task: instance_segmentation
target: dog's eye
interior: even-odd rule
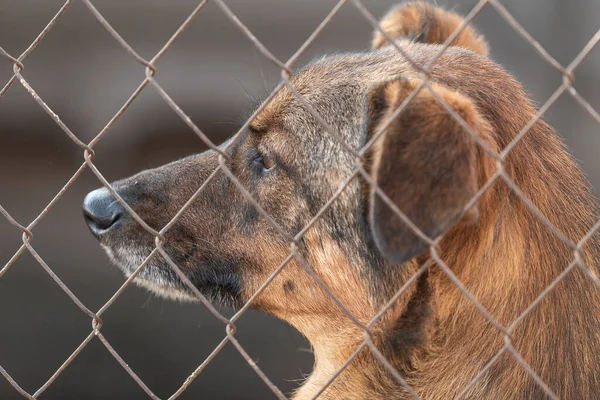
[[[276,164],[272,158],[266,155],[262,154],[261,154],[252,162],[256,165],[259,166],[262,170],[267,171],[268,171],[274,168]]]

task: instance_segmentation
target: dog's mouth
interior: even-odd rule
[[[181,280],[170,264],[166,262],[160,254],[156,253],[147,260],[152,251],[152,248],[138,247],[131,248],[120,246],[115,248],[102,245],[112,262],[118,266],[128,278],[137,272],[133,281],[138,285],[160,296],[174,300],[190,302],[200,301],[199,293],[208,300],[216,305],[235,308],[241,307],[243,303],[241,296],[241,288],[239,276],[229,268],[217,268],[206,265],[200,259],[196,262],[187,258],[185,265],[178,266],[197,290],[194,290]],[[174,261],[179,265],[177,257],[173,257]],[[145,264],[140,270],[140,265]]]

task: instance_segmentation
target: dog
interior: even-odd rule
[[[537,112],[521,85],[489,57],[485,39],[470,25],[460,32],[430,68],[426,88],[420,68],[435,56],[463,20],[459,15],[422,2],[402,4],[383,16],[369,51],[326,56],[303,67],[290,78],[296,94],[286,85],[274,95],[236,140],[229,140],[219,147],[113,183],[112,188],[152,229],[161,230],[203,184],[204,188],[164,235],[164,250],[197,289],[212,301],[231,308],[244,305],[291,253],[291,238],[303,232],[293,243],[295,254],[259,295],[252,299],[251,307],[287,321],[307,337],[315,351],[314,371],[294,394],[294,398],[353,399],[407,399],[415,394],[423,399],[542,399],[551,397],[546,389],[563,399],[600,399],[600,292],[591,278],[599,255],[598,240],[592,236],[578,252],[577,263],[573,264],[575,250],[545,222],[549,222],[570,241],[579,242],[597,221],[596,203],[589,184],[553,129],[539,119],[515,146],[510,144]],[[155,238],[140,226],[105,187],[87,194],[83,206],[86,223],[114,262],[130,277],[155,248]],[[134,281],[158,294],[182,301],[197,298],[161,255],[155,252]],[[370,340],[411,389],[400,383],[370,348],[364,347],[333,382],[329,380],[364,341],[363,329],[403,286],[405,290],[370,326]],[[492,317],[486,316],[455,282],[454,276]],[[568,268],[568,273],[539,301],[535,300]],[[511,145],[503,164],[494,156]],[[357,161],[357,153],[372,141],[370,148]],[[256,203],[249,200],[235,183],[241,184]],[[503,331],[521,316],[507,336]],[[352,314],[351,319],[328,291]],[[527,198],[547,221],[522,199]],[[235,181],[219,165],[227,166]],[[329,289],[324,290],[313,274]]]

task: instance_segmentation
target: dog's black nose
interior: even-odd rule
[[[125,212],[122,206],[106,188],[101,188],[93,191],[86,195],[83,204],[83,209],[84,217],[92,233],[97,237],[115,227],[119,221],[123,218]]]

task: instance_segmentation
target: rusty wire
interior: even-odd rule
[[[434,266],[441,269],[482,314],[504,337],[504,344],[456,398],[462,398],[507,351],[535,381],[551,399],[559,398],[522,358],[513,346],[511,335],[518,324],[575,268],[579,266],[600,288],[600,279],[582,260],[580,250],[600,227],[599,220],[579,242],[575,243],[551,223],[520,190],[504,169],[504,159],[563,93],[568,92],[590,116],[600,124],[600,115],[573,87],[575,70],[600,41],[599,30],[566,68],[548,53],[498,0],[480,0],[434,56],[422,65],[411,59],[380,27],[377,20],[359,0],[340,0],[300,47],[285,63],[270,52],[222,0],[213,0],[229,20],[242,32],[264,57],[281,70],[281,81],[227,144],[232,145],[280,90],[286,87],[340,145],[356,159],[356,167],[329,200],[300,232],[292,237],[265,211],[227,166],[227,149],[216,146],[178,105],[156,80],[156,63],[184,31],[189,27],[208,1],[202,0],[169,39],[149,61],[141,57],[120,35],[90,0],[81,0],[96,19],[130,56],[144,67],[145,77],[136,89],[100,132],[86,145],[60,119],[36,92],[24,76],[25,60],[72,5],[72,0],[68,0],[60,8],[36,38],[19,57],[14,57],[0,47],[0,56],[13,64],[13,75],[0,92],[0,97],[18,81],[70,139],[83,150],[82,164],[45,208],[27,226],[18,222],[0,204],[0,214],[21,233],[23,243],[0,271],[0,278],[24,252],[28,251],[56,283],[91,320],[92,331],[34,394],[27,393],[1,365],[0,372],[15,390],[25,398],[34,399],[41,395],[92,340],[96,337],[150,398],[159,399],[121,357],[101,332],[103,323],[101,316],[121,295],[152,258],[160,254],[189,289],[225,328],[225,336],[213,351],[185,380],[169,400],[173,400],[182,394],[227,343],[231,343],[261,379],[280,400],[286,397],[269,379],[235,338],[236,322],[280,272],[294,259],[333,300],[340,309],[364,334],[364,340],[340,368],[335,372],[314,397],[318,397],[344,370],[358,354],[367,349],[375,356],[412,397],[418,399],[418,395],[372,342],[370,328],[423,273]],[[393,119],[398,116],[421,90],[428,90],[443,107],[474,139],[481,148],[497,161],[497,171],[466,205],[465,211],[475,206],[478,199],[498,180],[502,180],[530,211],[564,243],[573,249],[573,260],[562,272],[509,326],[503,326],[474,297],[439,256],[437,247],[441,237],[429,238],[385,195],[362,165],[362,159]],[[436,92],[429,82],[429,70],[457,36],[487,6],[494,8],[503,19],[536,50],[539,55],[563,75],[562,83],[509,144],[498,154],[488,148],[461,117]],[[406,99],[378,129],[369,142],[359,150],[351,148],[334,129],[330,127],[294,86],[292,82],[294,64],[339,11],[350,2],[367,21],[387,38],[413,68],[420,73],[421,81]],[[430,245],[431,256],[403,285],[378,313],[366,324],[359,321],[332,292],[297,250],[301,239],[359,175],[372,187],[375,192],[417,236]],[[164,235],[198,196],[218,172],[223,172],[241,193],[290,245],[290,253],[245,304],[229,319],[223,316],[190,281],[164,250]],[[117,193],[94,164],[94,148],[147,86],[153,86],[160,96],[207,146],[219,153],[219,164],[172,219],[159,231],[150,227]],[[155,237],[155,247],[147,258],[97,312],[90,311],[69,289],[35,250],[31,243],[35,227],[88,167],[142,228]]]

